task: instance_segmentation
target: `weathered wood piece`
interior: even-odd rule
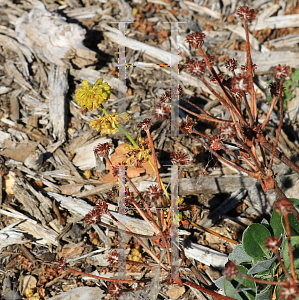
[[[97,166],[96,160],[94,155],[93,150],[99,143],[112,143],[112,139],[111,138],[101,137],[91,143],[83,145],[82,147],[75,149],[76,156],[73,160],[73,164],[77,167],[82,170],[85,170],[93,168]]]
[[[67,61],[70,59],[81,58],[80,63],[81,68],[84,64],[88,65],[96,61],[96,53],[85,47],[83,41],[85,38],[85,30],[77,24],[71,23],[67,23],[65,18],[58,15],[58,14],[49,12],[45,7],[43,3],[38,2],[29,13],[25,13],[16,21],[15,28],[17,35],[17,40],[21,43],[25,45],[36,55],[43,61],[47,63],[52,63],[59,66],[71,68],[71,64]],[[84,50],[83,54],[80,50]]]
[[[253,24],[249,27],[251,31],[256,30],[262,30],[266,28],[273,29],[277,29],[293,27],[299,27],[299,14],[294,14],[290,15],[287,15],[272,17],[261,20],[259,19],[257,23],[253,22]]]
[[[79,173],[73,164],[68,158],[64,152],[63,153],[62,149],[58,148],[55,152],[55,153],[59,158],[61,161],[64,168],[66,168],[65,167],[69,169],[73,175],[79,179],[83,180],[82,176]]]
[[[287,51],[276,51],[274,52],[261,53],[259,52],[252,52],[251,54],[252,58],[252,62],[257,65],[256,73],[263,72],[267,72],[273,68],[274,66],[279,64],[284,65],[291,66],[294,68],[299,68],[299,53],[295,52]],[[242,51],[237,51],[223,48],[219,48],[226,53],[227,53],[228,57],[233,57],[238,60],[240,64],[246,64],[246,52]]]
[[[0,253],[2,252],[3,248],[7,247],[7,246],[15,244],[21,244],[26,242],[26,241],[22,232],[16,228],[14,227],[20,223],[20,221],[17,221],[1,230],[0,231]]]
[[[179,180],[179,193],[184,196],[185,195],[192,195],[202,193],[212,194],[221,193],[230,193],[234,191],[238,190],[242,188],[248,189],[252,187],[256,182],[256,180],[250,177],[232,176],[228,176],[222,177],[218,176],[214,177],[208,176],[197,178],[183,178]]]
[[[37,219],[43,224],[45,224],[53,220],[51,214],[52,204],[50,200],[46,197],[41,194],[43,193],[38,192],[24,179],[20,178],[16,178],[15,184],[13,188],[14,194],[16,198],[19,202],[23,204],[25,210],[29,212],[31,216],[33,216]]]
[[[266,46],[262,44],[250,33],[249,34],[249,38],[251,46],[254,50],[260,51],[263,53],[270,52],[270,51]],[[246,41],[246,36],[244,28],[240,25],[235,26],[233,25],[229,25],[225,27],[232,32],[233,32],[237,34],[241,37]]]
[[[204,6],[202,6],[196,3],[189,1],[184,1],[184,2],[190,10],[192,10],[198,12],[198,13],[208,15],[214,18],[221,20],[223,18],[222,14],[215,11]]]
[[[68,72],[65,67],[57,66],[51,64],[51,70],[49,73],[49,79],[48,77],[49,85],[49,104],[50,120],[53,126],[53,137],[65,142],[66,136],[66,114],[67,112],[66,107],[67,107],[65,98],[68,90]]]

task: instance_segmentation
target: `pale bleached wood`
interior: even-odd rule
[[[147,54],[148,55],[153,57],[169,65],[171,64],[171,53],[161,49],[144,43],[131,38],[126,37],[120,33],[118,34],[117,34],[113,32],[104,32],[103,35],[113,42],[130,48],[134,50],[141,51]],[[104,26],[106,27],[104,28],[109,30],[109,26]]]
[[[297,44],[299,43],[299,35],[295,34],[290,34],[285,36],[277,38],[278,39],[271,40],[267,43],[269,43],[269,46],[274,46],[275,48],[288,47],[293,47]]]
[[[184,2],[188,7],[191,10],[198,12],[198,13],[208,15],[214,18],[221,20],[223,18],[222,14],[212,10],[204,6],[199,5],[196,3],[189,1],[184,1]]]
[[[249,32],[249,37],[250,43],[252,48],[263,53],[267,52],[271,52],[270,51],[266,46],[262,44],[250,33]],[[234,32],[245,40],[246,40],[246,36],[244,28],[240,25],[227,25],[226,28],[232,32]]]
[[[54,138],[56,138],[61,141],[65,141],[66,137],[66,121],[67,115],[66,117],[67,112],[66,95],[68,91],[69,86],[68,85],[68,72],[66,68],[61,66],[56,66],[53,64],[51,64],[51,69],[49,73],[48,79],[49,85],[49,106],[50,120],[53,126],[53,134]]]
[[[184,249],[185,254],[187,257],[192,258],[203,263],[203,264],[214,267],[223,269],[228,260],[228,256],[225,254],[201,245],[199,245],[195,243],[190,243],[189,247]],[[181,240],[180,245],[182,242]]]
[[[56,296],[47,299],[50,300],[59,300],[63,299],[74,300],[84,300],[88,299],[91,300],[95,300],[104,299],[105,295],[104,291],[100,289],[97,287],[92,287],[82,286],[84,287],[79,287],[63,292]],[[90,280],[90,279],[91,278],[87,279]]]
[[[251,54],[252,58],[252,62],[257,65],[256,73],[263,72],[267,72],[275,68],[273,67],[279,64],[283,65],[292,66],[292,68],[299,68],[299,53],[295,52],[287,51],[277,51],[273,52],[269,52],[265,53],[257,52],[252,52]],[[245,64],[247,60],[245,51],[238,51],[227,49],[219,48],[226,53],[229,58],[233,58],[237,59],[239,65]]]
[[[62,149],[58,148],[55,152],[58,156],[63,164],[63,166],[69,169],[73,175],[79,179],[83,180],[82,176],[79,173],[73,164],[68,158],[64,152],[63,153]]]
[[[0,44],[5,48],[9,49],[14,52],[18,54],[20,61],[22,65],[23,72],[23,76],[25,76],[25,78],[29,78],[29,73],[28,64],[26,60],[27,59],[29,63],[32,63],[33,59],[33,55],[31,51],[25,46],[17,42],[17,41],[10,37],[5,35],[0,34]]]
[[[17,222],[14,222],[14,223],[0,230],[0,254],[4,248],[10,245],[17,244],[22,244],[29,240],[25,240],[24,235],[21,231],[14,227],[20,223],[20,221]],[[0,209],[0,213],[1,215],[1,211]]]
[[[219,177],[219,176],[214,177],[210,176],[206,176],[204,177],[194,178],[190,178],[186,179],[184,178],[180,179],[179,184],[179,193],[184,196],[187,195],[192,195],[202,193],[214,194],[219,193],[230,193],[237,190],[243,188],[247,189],[253,186],[256,182],[256,180],[250,177],[232,176]]]
[[[43,225],[49,222],[53,219],[51,215],[52,204],[50,200],[42,195],[41,193],[36,191],[25,179],[19,178],[17,177],[13,188],[14,194],[16,198],[19,202],[23,204],[24,208],[23,209],[40,221]]]
[[[58,235],[55,231],[46,226],[39,224],[38,222],[23,214],[10,207],[4,206],[5,209],[0,209],[0,214],[6,215],[13,218],[24,220],[23,222],[17,222],[20,223],[16,225],[16,230],[17,228],[20,232],[28,234],[33,236],[35,240],[33,241],[39,244],[46,245],[53,245],[58,246],[58,243],[56,239]]]
[[[26,90],[30,90],[36,93],[33,89],[33,88],[28,81],[24,78],[22,74],[16,67],[12,61],[8,60],[7,60],[4,65],[4,66],[9,77],[13,78],[13,80],[19,84],[22,88]]]
[[[267,28],[272,29],[277,29],[295,27],[299,27],[299,14],[293,14],[291,15],[287,15],[272,17],[261,20],[258,21],[258,22],[251,25],[250,28],[251,31],[256,30],[262,30]]]
[[[82,57],[84,59],[85,57],[86,64],[90,64],[96,61],[96,53],[84,46],[83,41],[85,38],[86,31],[80,26],[74,23],[67,23],[65,18],[55,13],[49,12],[41,2],[38,2],[29,13],[25,12],[22,17],[18,18],[15,24],[16,37],[19,42],[25,45],[36,55],[43,61],[47,63],[52,63],[56,65],[71,68],[70,59],[73,59],[81,53],[76,51],[76,49],[82,49],[86,51]]]
[[[74,149],[76,154],[75,158],[73,160],[73,164],[80,169],[83,170],[91,169],[97,166],[97,163],[94,155],[93,150],[99,143],[111,143],[112,145],[112,138],[102,137],[88,144],[84,144],[84,145],[78,148]]]

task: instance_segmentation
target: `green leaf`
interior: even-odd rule
[[[288,200],[292,202],[296,209],[299,211],[299,199],[293,198],[289,198]]]
[[[273,286],[269,285],[267,289],[268,290],[266,290],[263,292],[256,295],[256,300],[265,300],[274,299],[272,298],[273,290]]]
[[[247,254],[253,258],[259,258],[264,259],[266,256],[266,258],[270,258],[270,256],[269,252],[266,248],[264,242],[267,237],[271,236],[270,232],[267,228],[262,225],[258,224],[252,224],[244,231],[242,244],[244,249]]]
[[[285,233],[284,228],[282,224],[282,214],[279,214],[274,208],[270,222],[270,225],[273,231],[273,233],[275,237],[279,237],[283,234]]]
[[[226,280],[224,276],[221,277],[213,282],[215,283],[215,284],[219,289],[224,290],[224,281]]]
[[[235,264],[239,265],[239,264],[248,262],[251,263],[252,259],[249,255],[245,252],[243,247],[242,244],[238,244],[231,254],[229,255],[228,259],[235,262]]]
[[[224,288],[225,294],[229,297],[239,300],[254,300],[257,292],[256,283],[248,279],[245,279],[239,276],[235,276],[235,278],[234,279],[230,281],[226,279],[224,281]],[[241,266],[237,266],[239,272],[246,275],[248,270],[245,267]]]
[[[299,234],[299,222],[295,216],[291,214],[288,214],[288,218],[290,226],[291,236],[298,236]],[[283,219],[283,224],[284,228],[286,228],[285,225],[285,221],[283,217],[282,221]]]
[[[299,69],[296,69],[291,75],[291,79],[294,81],[298,81],[299,79]]]
[[[299,236],[291,236],[291,241],[292,249],[294,260],[295,269],[297,269],[299,266]],[[288,242],[286,238],[283,247],[283,258],[285,265],[288,270],[291,270],[290,265],[289,251]]]
[[[265,271],[269,271],[270,274],[270,269],[272,265],[276,260],[276,257],[273,257],[273,258],[266,260],[259,261],[259,262],[255,264],[252,268],[248,270],[248,274],[252,274],[251,275],[260,273]]]

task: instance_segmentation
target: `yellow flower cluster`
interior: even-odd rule
[[[116,134],[118,130],[119,119],[119,115],[116,113],[112,113],[108,116],[103,116],[105,117],[97,116],[100,117],[96,120],[91,120],[90,123],[90,127],[93,128],[98,131],[101,131],[101,135],[106,134]],[[127,114],[125,113],[125,121],[126,123],[129,119]]]
[[[78,105],[82,107],[89,109],[87,110],[92,110],[96,108],[98,108],[110,98],[111,92],[111,88],[107,82],[103,83],[103,78],[99,78],[93,86],[94,87],[90,87],[88,82],[85,79],[82,83],[82,87],[77,89],[76,90],[75,100],[76,100]]]
[[[142,167],[142,163],[146,162],[149,158],[150,153],[151,155],[151,150],[149,147],[148,141],[147,141],[139,136],[138,135],[137,142],[139,149],[134,146],[130,145],[126,145],[125,148],[128,152],[126,155],[129,157],[126,161],[127,164],[133,165],[136,167]]]

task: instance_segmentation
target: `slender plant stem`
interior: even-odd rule
[[[289,279],[291,281],[293,281],[293,279],[286,268],[286,267],[280,256],[280,255],[277,250],[274,250],[274,252],[277,258],[282,269],[285,274]]]
[[[204,115],[200,115],[193,112],[187,109],[186,108],[179,105],[179,108],[195,116],[200,119],[207,121],[209,121],[217,123],[227,124],[231,124],[233,122],[229,121],[223,120],[208,116]]]
[[[269,281],[256,278],[247,276],[247,275],[240,273],[238,273],[237,276],[239,276],[245,279],[253,281],[258,283],[270,285],[277,285],[284,286],[285,284],[285,282]]]
[[[192,287],[202,292],[212,296],[215,298],[213,299],[228,300],[233,300],[235,299],[222,295],[221,295],[206,288],[198,285],[186,279],[183,278],[181,279],[184,284],[190,287]]]
[[[277,98],[276,96],[273,96],[273,100],[272,100],[270,108],[267,114],[266,118],[261,126],[261,130],[263,130],[267,123],[270,117],[275,105]]]
[[[271,168],[274,159],[275,153],[277,147],[280,134],[282,126],[283,120],[283,107],[282,86],[283,81],[281,78],[280,83],[280,88],[279,86],[280,92],[279,98],[280,108],[280,120],[277,132],[275,141],[271,158],[269,164],[268,168]]]
[[[248,113],[249,119],[249,123],[251,127],[253,124],[253,118],[250,107],[249,106],[246,96],[246,95],[243,91],[243,98],[246,109],[246,110]]]
[[[250,43],[249,36],[248,25],[247,21],[244,21],[245,32],[246,36],[246,42],[247,60],[247,64],[250,82],[251,92],[251,109],[254,120],[257,121],[257,106],[254,88],[253,77],[252,63],[250,49]]]
[[[232,239],[226,237],[211,230],[202,226],[197,224],[190,221],[188,222],[195,227],[199,228],[200,229],[213,235],[225,240],[234,244],[239,244],[238,242]]]
[[[221,88],[225,98],[227,104],[231,107],[234,112],[238,117],[240,121],[243,125],[245,125],[247,124],[241,113],[238,110],[233,103],[233,100],[229,94],[221,81],[218,76],[218,75],[207,57],[202,48],[198,48],[199,51],[207,65],[211,71],[212,75],[214,76],[217,81],[217,82]]]
[[[217,152],[212,149],[204,142],[200,139],[189,133],[183,129],[181,129],[181,131],[188,135],[200,143],[209,151],[214,155],[220,160],[224,162],[234,168],[249,175],[249,176],[254,177],[254,172],[244,169],[229,161],[220,156]]]
[[[291,271],[293,279],[293,280],[297,280],[298,279],[295,271],[294,259],[291,242],[291,235],[290,226],[289,222],[288,215],[287,213],[283,213],[283,216],[285,221],[287,236],[289,252],[289,257],[290,261]]]
[[[299,174],[299,167],[289,159],[282,153],[276,149],[275,152],[272,150],[274,149],[273,145],[267,142],[268,143],[262,143],[263,147],[270,152],[273,152],[275,153],[275,157],[282,161],[284,163],[288,166],[294,171]]]

